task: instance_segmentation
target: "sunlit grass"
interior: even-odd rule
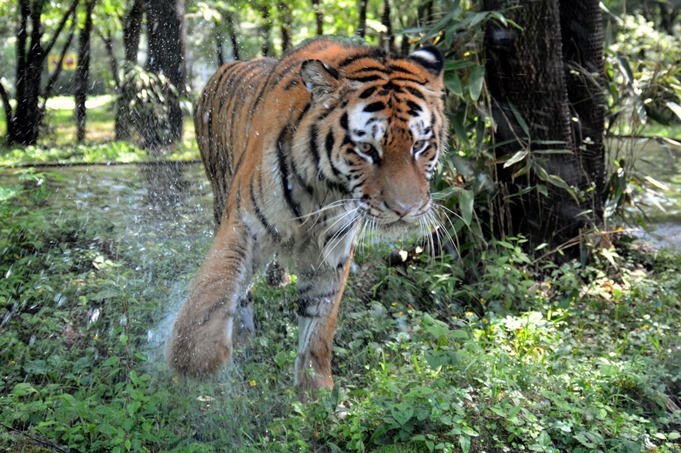
[[[89,97],[87,104],[86,139],[82,144],[76,144],[75,104],[73,98],[65,96],[55,97],[48,100],[46,115],[37,146],[33,147],[8,149],[0,148],[0,165],[9,166],[36,163],[75,162],[103,163],[112,161],[129,162],[148,160],[147,154],[132,142],[115,142],[115,120],[114,97],[110,95]],[[190,115],[186,115],[184,121],[183,140],[181,145],[175,145],[164,153],[165,158],[176,160],[189,160],[198,159],[198,150],[194,134],[194,125]],[[0,123],[0,135],[5,136],[6,126],[4,119]]]

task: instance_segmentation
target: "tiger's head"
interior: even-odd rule
[[[374,49],[369,53],[360,53],[335,62],[333,66],[317,60],[306,60],[301,67],[301,78],[310,94],[311,117],[316,118],[311,141],[319,157],[318,172],[343,188],[358,205],[366,222],[385,233],[400,233],[416,225],[427,223],[432,206],[429,185],[441,153],[445,146],[447,124],[443,109],[443,57],[436,48],[429,46],[418,50],[407,57],[392,57]]]

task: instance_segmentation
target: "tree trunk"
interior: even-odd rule
[[[293,20],[289,3],[285,1],[280,1],[278,5],[278,10],[280,15],[281,21],[280,19],[281,24],[280,28],[281,32],[282,50],[282,54],[287,52],[291,46],[291,36],[292,22]]]
[[[219,67],[225,64],[223,40],[222,32],[220,28],[220,24],[214,21],[215,35],[216,57],[217,62],[217,66]]]
[[[125,62],[123,66],[125,68],[137,64],[137,58],[141,33],[144,8],[144,0],[134,0],[123,21],[123,36],[124,54]],[[132,88],[122,80],[121,86],[116,105],[115,128],[115,136],[116,140],[128,140],[131,136],[132,130],[131,126],[132,118],[130,110],[127,101],[133,96],[125,91]]]
[[[359,37],[364,38],[366,34],[366,25],[368,0],[360,0],[359,5],[359,20],[358,27],[356,33]]]
[[[603,64],[602,36],[598,0],[485,0],[485,10],[503,10],[506,17],[517,23],[521,28],[505,27],[498,22],[490,22],[485,38],[487,84],[492,98],[493,116],[496,126],[495,141],[500,144],[495,150],[498,156],[511,156],[522,150],[530,152],[525,159],[507,168],[499,167],[499,180],[506,195],[499,217],[508,220],[501,227],[506,234],[525,234],[533,245],[547,243],[551,246],[559,246],[577,237],[583,227],[600,223],[603,182],[604,154],[602,138],[605,107],[600,81]],[[522,174],[528,163],[532,164],[528,174]],[[563,182],[575,190],[571,193],[563,187]],[[530,186],[536,189],[523,193]]]
[[[391,8],[389,0],[383,0],[383,11],[381,19],[381,24],[385,27],[386,31],[382,33],[381,38],[381,45],[386,52],[390,52],[393,51],[394,43],[394,37],[392,33],[391,14]]]
[[[133,64],[137,62],[137,57],[139,46],[144,8],[144,0],[134,0],[130,9],[126,15],[124,20],[123,41],[124,45],[125,61],[133,63]]]
[[[85,19],[84,26],[79,35],[79,42],[78,59],[76,71],[75,114],[76,112],[77,140],[79,143],[85,141],[86,111],[86,103],[88,86],[90,59],[90,46],[92,26],[92,12],[97,0],[86,0],[85,5]]]
[[[238,41],[233,19],[231,14],[227,14],[226,18],[232,51],[232,54],[235,60],[239,60],[240,58],[239,48]]]
[[[74,0],[69,7],[63,14],[49,42],[45,45],[40,41],[44,34],[41,28],[41,16],[46,0],[37,0],[33,2],[26,0],[19,0],[18,4],[20,16],[16,37],[16,56],[17,60],[15,86],[16,96],[16,107],[12,115],[10,125],[8,121],[8,145],[32,145],[36,143],[39,135],[39,130],[44,114],[44,105],[40,104],[42,71],[47,56],[55,44],[65,25],[75,10],[78,4],[78,0]]]
[[[312,3],[315,14],[316,26],[316,36],[323,36],[323,12],[321,8],[321,0],[312,0]]]
[[[260,4],[257,8],[261,15],[263,20],[262,24],[258,27],[260,36],[262,40],[261,50],[262,56],[266,57],[270,56],[272,48],[271,37],[272,21],[269,9],[267,4]]]
[[[184,17],[185,5],[184,0],[169,1],[165,0],[147,0],[147,20],[149,47],[146,69],[151,72],[165,75],[178,91],[181,98],[184,94],[185,84],[184,32]],[[170,134],[166,143],[147,144],[153,147],[161,147],[181,140],[183,135],[183,116],[178,99],[169,106],[169,124],[160,127],[167,127]]]

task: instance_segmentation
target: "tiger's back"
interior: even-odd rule
[[[302,388],[332,387],[331,350],[337,314],[357,236],[362,227],[396,235],[415,228],[427,233],[433,222],[429,183],[446,142],[447,125],[442,106],[442,55],[432,47],[421,48],[407,57],[398,57],[374,48],[317,38],[285,55],[281,60],[263,59],[231,63],[219,69],[202,92],[195,113],[196,133],[203,161],[214,192],[214,217],[219,226],[214,243],[191,285],[189,295],[178,316],[168,346],[169,363],[182,374],[202,376],[216,372],[232,352],[232,322],[252,274],[275,254],[289,258],[298,277],[299,349],[296,364],[296,384]]]

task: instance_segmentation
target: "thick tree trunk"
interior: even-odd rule
[[[83,29],[80,31],[79,40],[78,63],[77,61],[76,76],[75,107],[77,131],[77,141],[82,143],[85,139],[86,113],[86,103],[89,77],[90,57],[90,47],[92,27],[92,13],[97,0],[87,0],[85,4],[85,20]]]
[[[149,50],[146,69],[151,72],[165,75],[178,91],[181,98],[184,94],[185,82],[184,35],[184,17],[185,5],[184,0],[169,1],[165,0],[147,0],[147,21],[149,44]],[[151,146],[164,146],[181,140],[183,133],[183,116],[178,99],[169,106],[170,110],[168,129],[170,133],[167,143],[147,144]]]
[[[124,19],[123,30],[123,41],[125,62],[123,67],[126,68],[137,63],[137,57],[139,48],[144,10],[144,0],[134,0]],[[132,88],[122,80],[116,106],[115,129],[115,136],[116,140],[126,140],[130,138],[132,133],[131,122],[133,121],[127,101],[132,95],[123,91],[132,89]]]
[[[17,60],[15,86],[16,96],[16,106],[9,124],[7,140],[10,145],[32,145],[36,143],[39,135],[39,130],[44,114],[44,106],[40,103],[42,74],[42,70],[47,56],[55,44],[65,25],[77,7],[78,0],[73,0],[70,6],[63,14],[49,42],[45,44],[41,42],[44,32],[41,27],[41,16],[46,0],[37,0],[33,2],[26,0],[19,0],[18,6],[20,18],[16,35],[16,56]]]
[[[144,0],[134,0],[132,5],[125,17],[124,22],[123,39],[124,47],[125,61],[133,63],[133,64],[137,62],[137,54],[138,54],[144,8]]]
[[[43,117],[43,112],[39,102],[42,68],[45,57],[45,53],[40,43],[40,18],[45,0],[34,2],[31,6],[28,0],[20,0],[21,21],[20,28],[17,33],[17,47],[16,100],[17,104],[13,120],[12,136],[9,137],[9,144],[28,145],[36,144],[39,133],[39,127]],[[30,29],[30,44],[27,38]]]
[[[600,197],[603,186],[604,155],[602,138],[605,107],[599,79],[603,64],[602,34],[600,28],[598,0],[561,1],[557,0],[485,0],[485,10],[501,10],[522,28],[505,27],[497,22],[490,22],[485,37],[487,82],[492,99],[493,115],[497,127],[495,135],[497,156],[510,156],[521,150],[528,150],[527,159],[535,164],[525,176],[515,173],[529,161],[524,160],[508,168],[499,167],[499,179],[507,196],[500,217],[508,220],[500,227],[508,234],[526,234],[534,245],[545,243],[555,246],[565,243],[579,235],[581,228],[599,223],[601,211]],[[513,196],[533,185],[539,189],[518,196]],[[575,190],[573,194],[564,189],[562,181]]]

